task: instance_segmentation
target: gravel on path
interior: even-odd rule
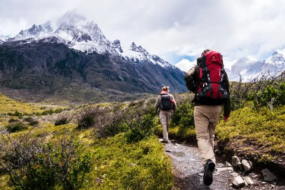
[[[173,141],[170,143],[164,144],[164,148],[166,153],[172,159],[174,178],[175,176],[175,183],[174,190],[232,190],[236,189],[249,190],[285,190],[285,186],[278,186],[274,183],[268,183],[263,181],[261,174],[252,173],[249,175],[255,184],[249,186],[245,186],[241,188],[236,188],[232,186],[233,176],[234,171],[227,170],[218,172],[216,170],[214,173],[214,177],[212,185],[209,187],[203,185],[203,168],[199,154],[198,149],[195,145],[183,144],[178,144]],[[217,160],[216,168],[222,168],[226,167],[223,160],[218,158]]]

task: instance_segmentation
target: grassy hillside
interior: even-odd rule
[[[113,103],[87,104],[76,107],[65,108],[55,107],[51,110],[46,106],[21,103],[10,99],[4,96],[0,96],[0,101],[3,108],[1,113],[0,164],[0,189],[19,189],[23,188],[34,189],[84,189],[171,189],[173,184],[172,167],[169,159],[164,153],[163,147],[155,135],[161,136],[162,132],[158,117],[154,111],[155,98],[123,103]],[[284,166],[283,160],[285,149],[284,139],[285,135],[284,126],[285,121],[284,96],[285,89],[282,82],[277,88],[267,84],[264,88],[257,88],[245,91],[246,85],[237,84],[231,88],[232,111],[230,119],[226,124],[222,120],[222,114],[216,131],[217,141],[222,142],[223,148],[260,163],[274,163]],[[179,107],[172,118],[169,131],[169,137],[183,141],[196,141],[193,113],[194,106],[191,102],[194,94],[188,93],[174,95]]]
[[[170,160],[164,153],[163,146],[153,134],[158,121],[153,109],[154,99],[149,100],[126,103],[108,104],[97,104],[83,105],[65,110],[59,113],[52,112],[46,115],[41,114],[21,115],[25,113],[18,111],[20,115],[6,115],[10,110],[3,112],[7,121],[2,123],[1,131],[12,129],[9,134],[5,133],[0,136],[0,189],[82,189],[171,189],[173,185],[172,168]],[[25,105],[34,112],[43,111],[35,106],[14,101],[17,108]],[[36,126],[30,123],[37,121]]]
[[[235,147],[234,149],[239,152],[241,152],[259,160],[260,161],[278,161],[278,158],[285,155],[285,130],[284,126],[285,120],[285,107],[281,106],[276,108],[272,111],[268,108],[264,107],[257,109],[252,104],[248,103],[248,105],[243,108],[237,110],[232,113],[229,121],[225,123],[221,121],[217,128],[216,133],[220,139],[231,142],[231,147]]]
[[[18,110],[19,112],[29,114],[33,113],[42,112],[42,110],[40,106],[36,106],[32,104],[23,103],[18,101],[16,101],[5,96],[1,94],[0,95],[0,114],[4,114],[13,113]]]

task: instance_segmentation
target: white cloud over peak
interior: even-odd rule
[[[141,45],[151,53],[162,56],[171,54],[175,57],[187,56],[198,57],[204,49],[213,49],[220,52],[230,60],[234,60],[251,55],[257,59],[261,58],[266,54],[271,54],[274,50],[284,48],[285,44],[284,40],[285,28],[284,22],[285,18],[285,0],[279,0],[270,1],[260,0],[241,0],[237,1],[233,0],[218,0],[214,1],[206,0],[181,0],[177,1],[153,0],[136,1],[130,0],[114,0],[110,1],[102,0],[74,0],[70,1],[66,0],[55,1],[45,0],[38,1],[30,0],[0,0],[0,27],[2,35],[16,35],[20,30],[29,28],[34,24],[40,24],[44,23],[48,20],[55,21],[66,12],[75,9],[89,20],[91,20],[98,24],[107,38],[111,40],[119,39],[123,45],[128,46],[134,41],[137,44]]]
[[[190,61],[187,59],[182,59],[182,60],[175,64],[175,66],[179,68],[181,70],[186,72],[190,69],[197,64],[195,59],[195,61]]]
[[[229,60],[229,59],[225,57],[224,59],[223,57],[224,68],[231,70],[232,65],[233,65],[238,61],[236,60]]]

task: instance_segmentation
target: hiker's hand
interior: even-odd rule
[[[227,122],[229,118],[229,117],[224,116],[223,119],[224,122]]]

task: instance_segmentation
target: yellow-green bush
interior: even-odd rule
[[[178,95],[177,100],[178,98],[177,105],[177,109],[175,113],[173,114],[169,130],[169,136],[170,138],[174,138],[180,140],[192,141],[196,136],[196,134],[194,122],[194,114],[193,116],[194,110],[194,105],[192,102],[193,97],[191,95],[187,94],[185,95]]]
[[[285,127],[284,129],[285,117],[284,113],[285,106],[281,107],[275,108],[273,112],[269,109],[265,107],[263,107],[257,110],[257,109],[250,107],[245,107],[235,111],[231,113],[231,116],[229,121],[225,123],[224,122],[220,122],[216,129],[216,133],[219,138],[223,140],[229,140],[230,142],[237,141],[248,141],[244,148],[252,146],[254,143],[259,148],[255,154],[260,154],[261,158],[266,160],[268,158],[273,159],[280,154],[285,152]]]
[[[149,138],[136,143],[128,143],[125,135],[122,133],[110,138],[98,140],[94,143],[95,152],[94,157],[95,162],[93,170],[88,177],[89,183],[85,188],[90,189],[131,189],[139,190],[142,189],[160,189],[164,190],[171,189],[173,184],[173,177],[171,173],[171,166],[170,159],[164,154],[163,145],[159,143],[156,137],[152,136]]]

